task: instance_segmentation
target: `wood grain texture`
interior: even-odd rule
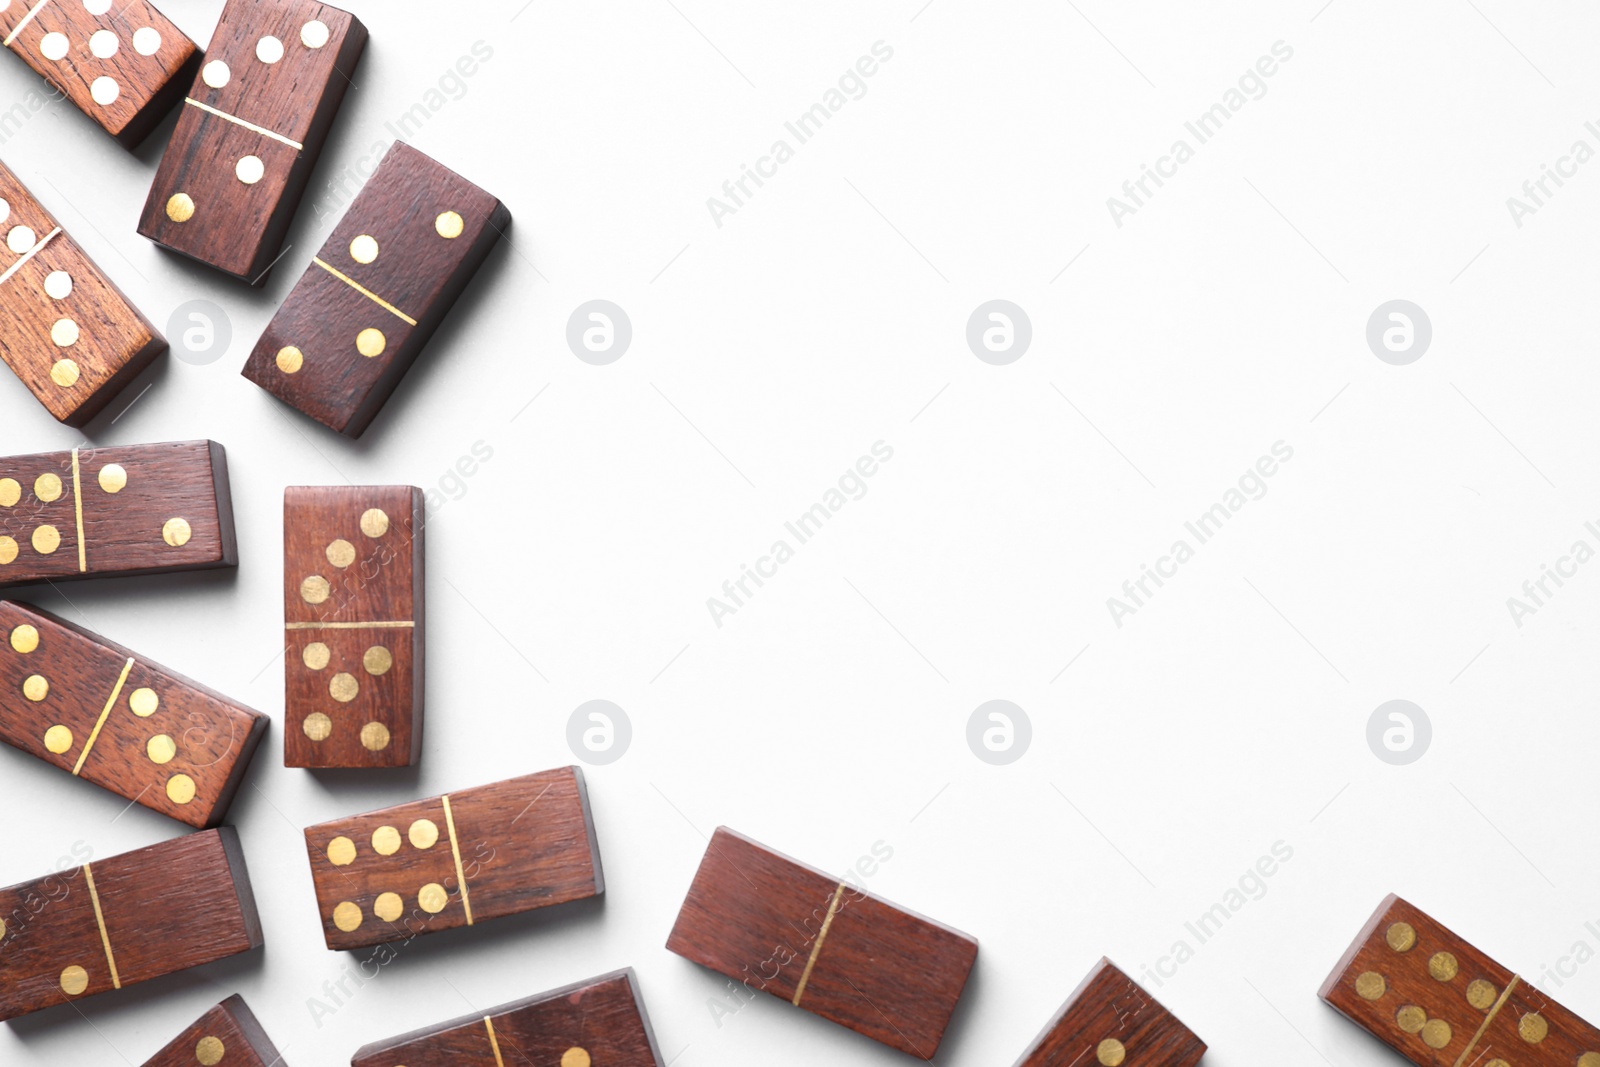
[[[591,1064],[595,1067],[664,1067],[634,972],[630,969],[604,975],[439,1025],[362,1047],[352,1059],[352,1067],[496,1067],[500,1064],[557,1067]]]
[[[214,1007],[145,1063],[143,1067],[193,1067],[197,1064],[225,1067],[286,1067],[276,1048],[242,997],[236,994]]]
[[[1407,902],[1392,894],[1382,902],[1319,991],[1322,999],[1419,1067],[1600,1067],[1600,1031]]]
[[[1206,1052],[1206,1045],[1180,1021],[1107,959],[1100,960],[1014,1067],[1194,1067]]]
[[[246,378],[317,421],[353,439],[363,433],[440,324],[510,222],[510,213],[499,200],[410,146],[395,143],[256,344],[242,372]],[[382,334],[383,350],[369,357],[358,346],[358,336],[370,329]]]
[[[0,890],[0,918],[6,927],[0,935],[0,1021],[209,963],[261,946],[262,934],[237,834],[226,827],[191,835]]]
[[[286,699],[285,764],[292,767],[365,768],[410,766],[420,759],[423,733],[424,680],[424,492],[415,486],[378,487],[289,487],[284,494],[284,586]]]
[[[582,770],[570,766],[309,827],[304,833],[327,945],[332,951],[366,947],[601,895],[605,884]]]
[[[267,717],[82,628],[26,604],[0,600],[0,741],[127,799],[196,828],[214,827],[222,821],[269,721]]]
[[[160,244],[254,285],[261,285],[281,250],[283,240],[368,38],[364,26],[349,13],[311,0],[228,0],[159,168],[141,218],[138,232]],[[260,175],[251,183],[242,179],[240,163],[248,157]],[[189,210],[168,210],[180,194]],[[266,63],[260,56],[276,54],[281,46],[281,58]]]
[[[12,171],[0,165],[0,289],[0,356],[53,417],[70,426],[81,426],[98,414],[126,385],[168,347],[156,329],[72,239]]]
[[[723,827],[715,833],[667,944],[668,950],[736,980],[754,992],[766,992],[911,1055],[930,1060],[938,1049],[977,956],[977,940],[849,886],[830,875],[801,864]]]
[[[128,149],[137,146],[178,102],[198,62],[199,52],[195,44],[147,0],[116,0],[104,14],[94,15],[81,0],[13,0],[0,11],[0,39],[57,90]]]
[[[209,440],[87,449],[0,458],[0,585],[205,569],[237,565],[237,549],[225,454],[222,446]]]

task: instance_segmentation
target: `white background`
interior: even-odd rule
[[[721,823],[840,874],[881,840],[895,851],[869,888],[981,939],[979,965],[938,1062],[956,1067],[1011,1064],[1100,954],[1136,973],[1154,963],[1279,840],[1294,858],[1155,994],[1210,1043],[1215,1066],[1400,1062],[1317,1000],[1317,987],[1383,894],[1397,890],[1535,982],[1580,940],[1600,949],[1600,855],[1594,831],[1599,564],[1585,568],[1518,629],[1505,603],[1599,519],[1594,313],[1600,161],[1516,228],[1505,203],[1600,118],[1591,5],[1465,0],[1109,4],[811,3],[790,8],[701,1],[360,3],[372,38],[278,270],[259,292],[162,253],[133,232],[170,124],[132,155],[64,103],[36,115],[3,146],[3,157],[160,328],[183,301],[211,299],[232,318],[232,348],[208,367],[166,359],[83,435],[57,425],[9,375],[0,381],[0,454],[211,436],[228,447],[243,560],[236,573],[79,583],[24,595],[275,717],[235,808],[266,930],[265,951],[0,1027],[4,1064],[141,1063],[217,1000],[242,992],[294,1067],[344,1064],[359,1045],[626,965],[637,967],[664,1057],[679,1066],[906,1063],[900,1055],[768,997],[714,1023],[723,981],[662,948],[711,829]],[[350,444],[284,408],[236,375],[249,349],[338,216],[312,218],[326,181],[355,163],[480,40],[494,55],[411,141],[508,202],[516,226],[365,439]],[[626,708],[635,738],[621,761],[587,771],[610,888],[603,903],[420,939],[319,1028],[307,1002],[355,959],[324,950],[300,829],[315,822],[571,762],[566,718],[594,697]],[[429,710],[424,761],[416,772],[318,775],[282,768],[281,491],[286,484],[409,483],[433,489],[480,440],[495,454],[428,523]],[[81,840],[102,858],[179,835],[181,827],[4,749],[2,884],[43,874]],[[1295,457],[1147,606],[1117,628],[1105,603],[1281,439]],[[705,603],[881,439],[895,458],[740,611],[714,626]],[[1281,39],[1295,54],[1212,142],[1119,230],[1105,204]],[[720,229],[705,205],[881,39],[894,57]],[[991,298],[1014,300],[1032,318],[1033,346],[1009,367],[981,363],[965,344],[967,316]],[[993,768],[967,748],[967,716],[994,697],[1025,707],[1035,736],[1021,761]],[[1406,368],[1379,362],[1364,340],[1372,310],[1399,297],[1427,309],[1433,347]],[[626,308],[635,336],[623,359],[597,368],[567,350],[567,317],[595,297]],[[1374,707],[1413,699],[1433,720],[1432,749],[1406,768],[1380,762],[1364,735]],[[1544,989],[1589,1018],[1600,1016],[1600,964]],[[166,12],[204,42],[221,4],[172,0]],[[0,64],[0,106],[40,84],[14,57]]]

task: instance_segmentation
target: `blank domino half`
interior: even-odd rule
[[[722,827],[713,837],[668,941],[668,950],[729,977],[753,991],[764,992],[911,1055],[931,1060],[941,1043],[979,951],[975,939],[858,890],[828,874],[803,865]]]

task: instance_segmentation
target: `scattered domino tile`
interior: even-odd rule
[[[29,605],[0,600],[0,741],[127,799],[199,829],[215,826],[224,818],[269,720],[263,715],[137,656],[123,647]]]
[[[670,951],[743,983],[749,989],[770,994],[894,1048],[929,1060],[936,1054],[977,957],[977,940],[858,890],[828,874],[800,864],[725,828],[716,830],[667,945]]]
[[[1600,1067],[1600,1031],[1407,902],[1392,894],[1383,901],[1320,989],[1322,999],[1419,1067],[1447,1064],[1468,1067]]]
[[[74,427],[85,425],[168,347],[165,339],[50,215],[11,170],[0,164],[0,307],[5,313],[0,325],[0,357],[56,420]]]
[[[381,487],[289,487],[284,504],[284,569],[286,705],[285,764],[292,767],[363,768],[410,766],[420,759],[423,727],[424,657],[424,493],[414,486]]]
[[[308,827],[305,837],[327,948],[348,951],[602,895],[603,873],[583,776],[578,767],[565,767]]]
[[[261,285],[275,260],[367,40],[367,31],[351,14],[312,0],[227,0],[156,176],[139,225],[140,235],[253,285]]]
[[[241,996],[235,995],[214,1007],[143,1065],[146,1067],[235,1067],[286,1067],[279,1053]]]
[[[238,837],[231,827],[197,833],[0,890],[0,1021],[220,960],[262,946],[262,933]]]
[[[1196,1035],[1106,958],[1101,959],[1014,1067],[1194,1067],[1204,1055],[1206,1046]]]
[[[3,0],[0,4],[0,40],[77,107],[128,148],[136,147],[178,103],[198,63],[199,51],[193,42],[147,0]]]
[[[664,1067],[632,969],[605,975],[430,1028],[362,1047],[352,1059],[352,1067],[464,1067],[469,1064],[499,1067]]]
[[[284,402],[339,433],[356,438],[364,432],[473,277],[510,221],[509,211],[497,199],[403,142],[394,144],[311,265],[276,314],[249,357],[242,374]]]
[[[0,457],[0,586],[42,581],[158,573],[235,566],[238,560],[225,453],[221,446],[211,441],[191,441]]]

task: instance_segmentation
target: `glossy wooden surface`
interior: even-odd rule
[[[334,950],[358,948],[467,925],[599,895],[605,890],[599,852],[582,772],[574,766],[517,778],[313,826],[304,832],[327,947]]]
[[[198,61],[199,51],[191,40],[147,0],[115,0],[103,14],[93,14],[82,0],[14,0],[0,8],[0,39],[66,98],[129,149],[140,143],[179,101]]]
[[[372,487],[289,487],[284,498],[284,586],[286,706],[285,765],[294,767],[365,768],[409,766],[420,758],[423,733],[425,628],[424,493],[409,485]]]
[[[630,969],[601,976],[476,1014],[362,1047],[351,1060],[353,1067],[465,1067],[469,1065],[536,1065],[540,1067],[568,1067],[590,1064],[594,1067],[663,1067],[634,971]]]
[[[1452,1067],[1464,1063],[1479,1067],[1600,1067],[1600,1031],[1408,902],[1391,895],[1379,906],[1325,982],[1319,994],[1328,1003],[1419,1067]]]
[[[0,1019],[8,1019],[209,963],[261,946],[262,934],[237,835],[226,827],[192,834],[162,844],[72,868],[0,890],[0,916],[6,927],[0,938]]]
[[[222,821],[269,722],[267,717],[82,628],[24,603],[0,602],[0,741],[127,799],[196,828],[214,827]]]
[[[0,163],[0,325],[0,357],[57,421],[79,427],[99,413],[130,382],[168,347],[156,329],[73,240],[13,172]]]
[[[0,585],[203,569],[237,565],[237,551],[225,453],[214,441],[192,441],[87,449],[0,458]]]
[[[1014,1067],[1192,1067],[1201,1061],[1207,1047],[1195,1034],[1106,958],[1100,960]]]
[[[242,997],[235,995],[212,1008],[153,1057],[145,1062],[144,1067],[240,1067],[286,1067],[284,1060]]]
[[[348,12],[311,0],[227,0],[160,166],[140,221],[139,232],[158,243],[253,285],[261,285],[282,249],[283,240],[366,43],[366,28]],[[242,181],[240,163],[248,158],[257,164],[253,182]],[[193,212],[168,210],[174,197],[182,195]],[[262,60],[263,49],[282,56],[271,63]],[[306,39],[325,42],[311,48]]]
[[[243,370],[244,376],[298,410],[338,432],[354,437],[363,433],[467,285],[510,222],[510,212],[497,199],[409,145],[395,143],[256,344]],[[358,337],[365,331],[377,330],[385,339],[381,352],[367,356],[358,346]]]
[[[732,978],[754,992],[766,992],[897,1049],[927,1059],[935,1055],[977,957],[977,940],[848,886],[832,876],[796,862],[725,828],[716,830],[667,944],[668,950]]]

